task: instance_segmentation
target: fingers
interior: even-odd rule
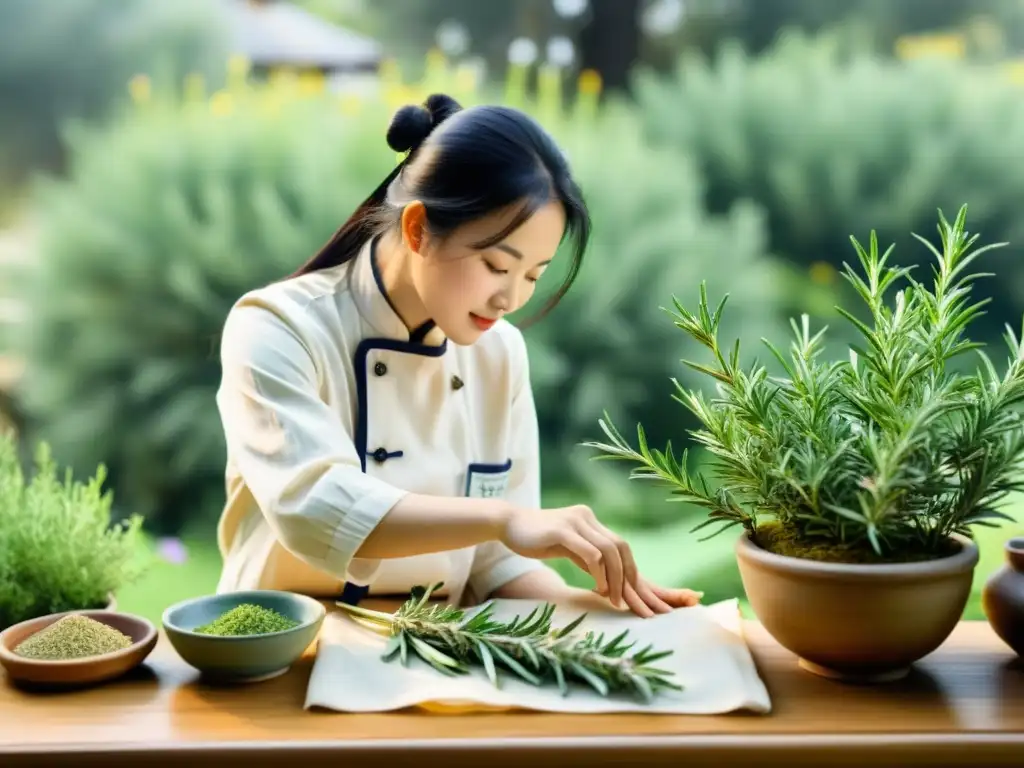
[[[703,593],[688,589],[676,589],[666,588],[655,585],[649,585],[652,591],[662,600],[666,603],[675,608],[684,607],[691,607],[700,603]]]
[[[630,547],[623,539],[601,523],[589,507],[582,505],[577,508],[578,512],[578,520],[581,525],[580,532],[602,550],[605,556],[606,571],[610,588],[608,596],[617,607],[624,607],[618,587],[627,583],[632,584],[635,588],[640,580],[639,571]]]
[[[603,594],[608,594],[610,589],[606,571],[603,551],[577,531],[565,531],[562,540],[562,545],[570,554],[570,558],[579,566],[594,578],[598,591]]]
[[[597,527],[585,524],[579,529],[579,533],[600,550],[602,556],[607,587],[607,597],[617,607],[623,607],[624,568],[619,549],[613,540]]]
[[[637,592],[631,584],[626,583],[624,591],[625,601],[628,606],[635,614],[644,618],[649,618],[655,615],[653,610],[649,607],[641,596]]]
[[[633,612],[639,616],[649,618],[655,615],[668,613],[677,608],[694,606],[698,604],[703,593],[687,589],[670,589],[653,585],[641,578],[638,588],[634,588],[627,583],[625,591],[626,603]]]
[[[629,545],[620,537],[614,534],[609,531],[613,541],[618,549],[623,563],[625,581],[634,586],[634,588],[638,586],[641,581],[638,568],[631,549]]]
[[[646,580],[641,579],[636,590],[639,597],[643,600],[646,605],[656,613],[662,614],[671,612],[674,608],[670,604],[659,595]]]

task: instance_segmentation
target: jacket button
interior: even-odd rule
[[[385,448],[381,447],[376,449],[372,455],[375,461],[379,463],[383,463],[387,458],[387,452]]]
[[[378,376],[384,376],[387,371],[387,366],[382,362],[376,362],[374,366],[374,373]]]

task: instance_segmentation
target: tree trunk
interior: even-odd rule
[[[585,68],[592,68],[600,73],[606,91],[628,91],[630,72],[639,58],[640,46],[640,34],[639,19],[641,0],[590,0],[591,16],[589,23],[582,29],[579,41],[581,66]]]

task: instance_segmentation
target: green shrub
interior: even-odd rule
[[[638,490],[609,477],[574,446],[591,430],[595,418],[610,401],[622,417],[652,423],[660,437],[676,433],[686,424],[668,394],[652,395],[649,382],[676,375],[695,383],[678,359],[687,355],[687,344],[665,318],[674,291],[706,281],[724,291],[727,284],[735,286],[736,311],[729,323],[731,332],[752,343],[775,323],[781,302],[790,287],[787,276],[765,255],[762,217],[754,205],[736,204],[725,216],[709,217],[702,207],[702,181],[693,164],[669,150],[648,147],[633,112],[614,106],[593,123],[552,123],[551,128],[569,157],[592,212],[594,228],[592,244],[576,284],[550,316],[526,330],[539,415],[546,441],[545,472],[572,479],[572,485],[586,487],[608,516],[614,510],[632,522],[657,522],[670,513],[664,504],[639,501]]]
[[[35,166],[59,167],[64,148],[61,133],[69,120],[99,120],[126,96],[129,79],[139,74],[177,80],[187,72],[221,69],[228,50],[227,28],[215,5],[203,0],[177,0],[168,3],[149,0],[73,0],[55,3],[37,0],[4,0],[0,5],[0,102],[6,106],[0,112],[0,181],[18,181]]]
[[[956,62],[903,62],[867,52],[840,53],[830,40],[787,36],[761,57],[751,57],[734,45],[725,45],[711,62],[695,56],[683,58],[674,77],[640,76],[636,87],[650,139],[674,146],[695,160],[706,179],[709,210],[724,211],[737,199],[752,198],[767,210],[771,251],[805,267],[821,260],[838,269],[848,257],[848,234],[864,240],[873,228],[883,242],[896,244],[896,254],[913,253],[918,272],[928,269],[908,233],[932,231],[935,209],[952,210],[967,202],[975,227],[993,239],[1015,244],[992,261],[991,268],[1001,276],[993,291],[992,317],[1019,315],[1024,308],[1024,270],[1018,264],[1024,229],[1018,201],[1024,196],[1024,165],[1019,161],[1024,139],[1024,104],[1020,89],[999,68]],[[976,330],[982,341],[997,341],[1002,325],[986,319]]]
[[[23,472],[15,438],[8,432],[0,442],[0,629],[31,618],[62,611],[105,607],[110,596],[142,574],[146,564],[140,532],[141,518],[136,517],[112,525],[110,493],[102,488],[106,476],[102,465],[86,484],[75,480],[69,471],[62,480],[47,444],[41,443],[36,450],[35,473],[30,479]]]
[[[704,361],[688,364],[719,383],[719,397],[711,402],[700,393],[677,387],[679,402],[699,419],[702,426],[689,435],[715,455],[713,470],[723,484],[710,491],[703,475],[687,466],[687,451],[651,451],[642,424],[637,427],[635,448],[607,418],[599,423],[608,441],[587,443],[602,452],[596,458],[630,462],[630,478],[659,482],[676,498],[703,506],[707,517],[696,529],[712,526],[711,536],[739,525],[767,550],[795,557],[857,563],[904,562],[942,557],[957,549],[949,538],[1014,519],[1000,508],[1024,487],[1020,480],[1024,459],[1020,406],[1024,399],[1024,348],[1013,326],[1007,326],[1006,374],[1000,376],[987,355],[979,350],[974,376],[951,372],[948,360],[975,350],[980,345],[967,334],[985,301],[970,295],[979,275],[977,258],[996,247],[967,234],[965,206],[951,224],[940,212],[939,243],[923,239],[935,270],[933,281],[907,281],[907,268],[896,266],[873,232],[867,246],[853,240],[860,268],[847,267],[844,275],[872,318],[864,324],[846,309],[842,312],[861,337],[844,360],[823,361],[820,341],[825,331],[795,320],[788,350],[774,339],[764,343],[785,368],[784,376],[770,377],[762,365],[744,363],[738,347],[719,333],[724,301],[709,304],[703,284],[695,311],[675,300],[674,324],[704,348]]]
[[[348,120],[334,102],[295,100],[285,108],[271,99],[243,103],[223,93],[208,104],[201,101],[183,109],[157,102],[130,112],[104,132],[80,132],[75,136],[70,178],[39,185],[40,256],[24,286],[31,310],[22,336],[14,340],[27,365],[20,392],[26,411],[60,458],[80,468],[103,461],[109,467],[120,504],[169,530],[223,500],[223,439],[213,397],[219,381],[218,337],[229,307],[243,292],[287,275],[321,245],[383,175],[392,157],[381,140],[385,124],[372,116]]]
[[[307,93],[302,87],[228,91],[181,108],[155,101],[127,114],[107,130],[76,135],[71,178],[45,184],[38,198],[43,246],[23,291],[32,309],[25,334],[16,341],[28,364],[21,394],[27,411],[61,457],[77,466],[108,464],[120,504],[170,532],[200,514],[218,512],[223,502],[223,437],[213,398],[220,374],[216,341],[229,307],[243,292],[286,275],[315,251],[388,171],[395,158],[382,139],[394,106],[425,94],[388,85],[382,99],[362,103]],[[591,465],[581,471],[568,447],[578,443],[609,394],[614,392],[626,418],[639,419],[670,411],[670,398],[650,399],[644,390],[649,381],[675,372],[672,361],[685,353],[653,304],[669,302],[672,293],[705,278],[715,287],[728,276],[740,281],[734,330],[762,334],[783,284],[763,255],[760,217],[751,206],[737,206],[726,218],[703,215],[700,184],[694,169],[672,150],[647,150],[633,114],[617,109],[599,121],[579,113],[565,120],[550,112],[550,101],[530,106],[548,121],[568,152],[595,211],[595,240],[577,287],[555,313],[528,332],[545,454],[545,483],[549,489],[584,480],[606,505],[627,508],[636,491],[615,482],[620,498],[612,498]],[[489,95],[452,88],[468,105]],[[448,87],[433,73],[428,87]]]

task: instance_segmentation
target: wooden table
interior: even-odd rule
[[[411,765],[410,756],[441,768],[555,765],[795,766],[1024,765],[1024,666],[983,622],[963,622],[943,647],[928,657],[904,681],[873,687],[852,686],[819,678],[798,668],[794,656],[777,645],[756,622],[745,624],[749,644],[774,703],[770,715],[738,713],[720,716],[630,715],[569,715],[538,713],[434,715],[411,712],[361,715],[303,710],[304,695],[313,659],[313,649],[286,675],[254,686],[213,687],[203,684],[163,638],[145,666],[128,677],[97,688],[67,693],[29,693],[0,680],[0,764],[4,768],[93,764],[183,766],[225,765],[356,766],[387,760],[383,765]]]

